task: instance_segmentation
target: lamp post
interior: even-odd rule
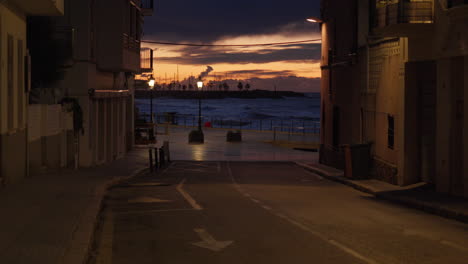
[[[148,84],[150,91],[150,117],[151,129],[150,140],[153,140],[154,138],[154,133],[153,108],[153,92],[155,84],[155,80],[152,75],[151,76],[148,80]]]
[[[203,87],[203,83],[200,78],[200,80],[197,83],[197,87],[199,91],[199,95],[198,100],[199,98],[198,102],[199,101],[198,103],[199,107],[198,124],[198,130],[201,131],[202,131],[201,126],[201,91]]]

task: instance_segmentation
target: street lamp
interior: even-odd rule
[[[148,80],[148,84],[150,91],[150,117],[151,129],[150,140],[153,140],[154,138],[154,133],[153,108],[153,92],[155,84],[155,80],[153,76],[151,74],[151,76]]]
[[[198,130],[201,131],[202,131],[201,126],[201,93],[199,95],[199,108],[198,125]],[[203,87],[203,81],[199,80],[197,83],[197,87],[200,92],[202,92],[201,91]]]
[[[310,17],[306,19],[308,22],[315,23],[323,23],[323,20],[319,18],[315,17]]]

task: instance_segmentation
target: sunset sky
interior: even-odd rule
[[[319,0],[290,0],[286,2],[282,0],[226,0],[222,1],[208,0],[173,0],[169,1],[155,1],[155,14],[151,17],[145,17],[144,35],[143,40],[166,42],[203,44],[257,44],[320,39],[319,25],[306,22],[305,18],[312,16],[319,16]],[[173,81],[178,68],[180,82],[191,75],[197,76],[209,66],[214,69],[204,81],[229,78],[230,79],[250,80],[254,89],[272,89],[274,85],[283,90],[294,90],[306,92],[319,92],[320,65],[320,42],[275,46],[247,47],[206,47],[172,46],[146,43],[141,46],[155,49],[155,57],[154,76],[158,82]]]

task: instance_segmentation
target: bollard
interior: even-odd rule
[[[150,172],[153,172],[154,171],[153,164],[153,157],[152,153],[151,148],[147,149],[149,150],[149,162]]]
[[[165,165],[165,155],[164,150],[165,149],[161,148],[159,150],[159,162],[160,168],[163,168]]]
[[[165,141],[163,142],[164,152],[166,156],[167,160],[168,163],[172,162],[171,161],[170,154],[169,145],[169,141]]]
[[[154,154],[154,170],[157,171],[159,166],[158,165],[158,153],[157,148],[153,148]]]

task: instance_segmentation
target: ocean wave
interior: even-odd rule
[[[255,112],[250,112],[252,113],[248,113],[247,116],[248,119],[266,119],[277,118],[277,116],[266,114]]]

